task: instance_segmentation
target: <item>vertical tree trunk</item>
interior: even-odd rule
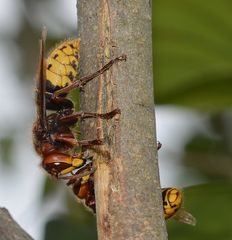
[[[116,240],[125,239],[134,240],[167,239],[166,227],[163,215],[159,176],[156,154],[155,123],[153,95],[152,54],[151,23],[151,2],[147,0],[129,0],[125,1],[115,0],[79,0],[77,5],[78,11],[78,29],[81,40],[81,70],[82,76],[93,72],[101,67],[111,59],[122,54],[127,54],[127,61],[118,63],[102,76],[86,85],[81,101],[81,110],[104,112],[112,110],[116,107],[121,108],[121,115],[107,122],[98,120],[85,123],[83,138],[94,138],[97,134],[105,139],[105,146],[94,147],[95,165],[96,169],[95,176],[95,187],[97,214],[98,240]],[[103,128],[103,134],[99,131],[95,131],[97,124],[98,130]]]

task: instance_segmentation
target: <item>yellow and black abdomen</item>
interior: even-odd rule
[[[181,192],[179,189],[175,188],[163,188],[162,191],[163,204],[163,208],[165,219],[171,218],[172,216],[176,214],[176,213],[181,207],[183,201],[183,197]]]
[[[76,39],[72,40],[69,40],[62,43],[57,46],[49,55],[46,61],[46,108],[50,110],[58,110],[64,108],[70,108],[74,106],[71,101],[65,98],[65,95],[60,97],[60,101],[53,102],[52,95],[55,91],[67,86],[71,84],[75,81],[79,79],[79,59],[80,59],[79,55],[80,39]]]

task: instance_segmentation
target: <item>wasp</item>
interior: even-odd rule
[[[36,80],[36,92],[37,118],[33,126],[33,141],[36,152],[42,157],[42,167],[50,174],[57,177],[71,173],[76,170],[84,168],[88,165],[90,161],[88,157],[83,157],[83,152],[75,153],[74,148],[79,147],[93,145],[103,144],[103,139],[84,140],[78,141],[72,129],[77,122],[81,119],[90,118],[95,118],[110,119],[120,113],[120,109],[117,108],[112,111],[107,113],[75,112],[73,102],[67,98],[67,94],[74,89],[82,88],[90,81],[106,71],[117,62],[127,60],[125,55],[116,58],[112,60],[102,68],[91,75],[79,78],[79,53],[80,39],[65,41],[52,51],[46,61],[45,56],[46,27],[42,32],[42,37],[39,42],[40,51],[39,52],[39,59],[38,72]]]
[[[196,225],[196,219],[188,212],[182,207],[183,203],[183,194],[181,190],[177,188],[173,188],[169,187],[170,188],[163,188],[162,190],[163,208],[165,219],[174,218],[179,221],[190,225]]]
[[[170,187],[168,188],[162,188],[161,190],[162,192],[163,210],[165,220],[167,220],[171,218],[173,218],[180,222],[191,225],[195,226],[196,224],[196,220],[192,215],[192,214],[186,211],[183,207],[183,194],[181,190],[177,188]],[[79,175],[80,177],[74,182],[73,187],[73,191],[77,198],[83,200],[85,205],[91,210],[92,210],[94,214],[96,212],[95,199],[94,189],[93,170],[91,174],[84,174],[82,173],[83,176]],[[72,184],[70,181],[67,185]]]
[[[182,207],[183,203],[183,195],[181,190],[177,188],[174,188],[171,187],[167,188],[162,188],[162,193],[163,209],[165,221],[166,220],[173,218],[180,222],[191,225],[195,226],[196,224],[196,219],[188,212]],[[73,187],[73,191],[74,193],[79,199],[84,200],[85,205],[91,210],[92,210],[94,214],[96,211],[95,201],[93,176],[91,173],[90,175],[86,175],[80,178],[74,183]]]
[[[196,225],[196,219],[188,212],[183,208],[183,194],[181,190],[177,188],[171,187],[166,188],[161,189],[162,192],[163,210],[165,220],[172,218],[184,223],[191,225]],[[73,192],[79,199],[83,200],[86,206],[95,213],[96,212],[95,199],[94,188],[93,171],[91,164],[87,167],[91,168],[86,173],[82,173],[78,174],[66,184],[68,185],[73,185]],[[161,149],[162,144],[159,142],[157,142],[157,150]]]

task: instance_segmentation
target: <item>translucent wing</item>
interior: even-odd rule
[[[46,102],[45,98],[46,86],[46,66],[44,54],[45,48],[45,43],[47,31],[46,27],[43,27],[42,32],[42,37],[39,42],[40,50],[39,54],[39,58],[38,71],[36,81],[36,94],[37,112],[37,116],[38,122],[40,126],[43,130],[46,130],[47,128],[46,113]]]
[[[191,225],[195,226],[196,225],[196,221],[195,217],[191,216],[193,215],[191,214],[183,209],[184,208],[182,208],[178,210],[174,216],[175,219],[180,222]]]

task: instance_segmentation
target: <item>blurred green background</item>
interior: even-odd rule
[[[185,209],[193,214],[198,219],[195,227],[185,225],[169,219],[167,226],[170,240],[181,239],[215,240],[219,239],[232,240],[232,232],[230,223],[232,191],[232,163],[231,159],[232,133],[232,71],[231,67],[232,59],[232,2],[227,0],[204,1],[196,0],[153,0],[153,15],[154,81],[158,139],[164,144],[159,155],[161,179],[162,186],[169,186],[186,187],[184,191],[185,199]],[[28,0],[1,2],[0,45],[1,52],[0,61],[0,66],[2,78],[0,91],[2,98],[0,129],[0,206],[6,206],[19,223],[36,239],[57,240],[66,239],[97,240],[95,218],[82,205],[77,203],[71,192],[63,185],[53,181],[38,167],[40,160],[33,151],[31,143],[31,126],[34,119],[34,101],[33,96],[34,78],[38,56],[38,41],[42,24],[48,26],[48,48],[52,46],[65,38],[76,35],[76,1]],[[21,204],[15,204],[15,195],[17,200]],[[197,119],[197,124],[190,124]]]
[[[197,225],[193,227],[185,225],[172,221],[168,222],[169,239],[192,239],[200,239],[204,240],[211,239],[220,239],[227,240],[232,239],[231,218],[232,207],[230,203],[232,195],[231,173],[232,167],[231,149],[232,143],[232,69],[232,50],[231,46],[232,36],[232,1],[169,0],[163,1],[153,1],[153,31],[155,87],[155,101],[157,105],[162,104],[174,105],[190,109],[198,113],[206,120],[205,127],[210,131],[193,132],[184,145],[184,150],[181,160],[182,164],[196,170],[204,179],[204,184],[199,184],[185,189],[185,208],[197,218]],[[181,127],[177,130],[182,132]]]

